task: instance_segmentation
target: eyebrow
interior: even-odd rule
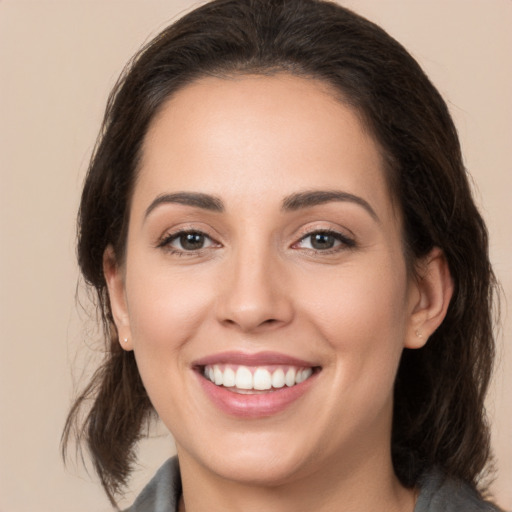
[[[289,195],[282,201],[282,210],[286,212],[290,212],[312,207],[332,202],[349,202],[354,203],[364,208],[371,216],[375,221],[380,222],[379,218],[368,202],[362,198],[353,194],[341,191],[328,191],[314,190],[312,191],[305,191]],[[224,212],[224,204],[220,198],[208,194],[195,192],[178,192],[176,193],[162,194],[155,198],[145,211],[144,218],[147,218],[152,211],[162,204],[181,204],[199,208],[215,212]]]
[[[178,193],[162,194],[155,198],[148,207],[145,212],[144,218],[147,218],[152,211],[162,204],[180,204],[199,208],[211,211],[218,212],[224,211],[224,207],[222,201],[216,197],[208,194],[192,192],[176,192]]]
[[[380,222],[379,218],[374,210],[367,201],[360,197],[353,194],[341,191],[315,191],[307,191],[296,193],[286,197],[283,202],[282,207],[283,211],[295,211],[300,209],[313,207],[331,202],[349,202],[354,203],[364,208],[376,222]]]

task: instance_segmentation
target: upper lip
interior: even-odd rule
[[[192,366],[199,367],[203,367],[208,365],[221,364],[230,364],[248,366],[283,365],[293,366],[305,368],[319,366],[312,362],[283,354],[269,351],[254,353],[248,353],[237,351],[228,351],[210,355],[194,361]]]

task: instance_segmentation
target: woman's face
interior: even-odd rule
[[[389,198],[380,150],[353,110],[338,101],[323,83],[282,74],[270,77],[244,76],[230,79],[206,78],[186,87],[170,99],[153,122],[144,142],[140,173],[133,193],[125,264],[107,272],[112,303],[120,338],[129,338],[123,348],[134,351],[140,373],[154,407],[175,438],[181,462],[229,479],[267,483],[284,482],[330,468],[347,471],[389,457],[393,384],[403,347],[416,344],[414,332],[420,292],[407,272],[402,247],[400,217]]]

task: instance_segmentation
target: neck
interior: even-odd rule
[[[228,512],[238,510],[246,512],[288,512],[305,511],[326,512],[349,510],[353,512],[366,512],[370,510],[378,510],[382,512],[413,512],[415,501],[415,491],[403,487],[395,476],[389,455],[375,453],[358,465],[347,464],[347,459],[341,459],[344,463],[323,464],[321,468],[313,468],[310,472],[273,485],[234,481],[215,474],[191,458],[180,457],[183,486],[183,494],[179,508],[180,512],[198,512],[204,510],[220,510]]]

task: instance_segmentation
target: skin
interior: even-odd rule
[[[453,288],[445,260],[438,248],[417,265],[419,277],[408,274],[403,252],[401,220],[387,188],[380,149],[352,109],[341,103],[327,86],[318,81],[281,74],[269,77],[202,78],[173,95],[153,121],[144,142],[139,175],[133,194],[125,261],[118,265],[110,247],[105,253],[104,266],[116,325],[125,350],[134,350],[139,370],[153,405],[175,439],[181,467],[184,492],[181,508],[188,511],[213,510],[321,511],[348,510],[413,511],[415,492],[402,487],[394,475],[390,454],[393,383],[403,348],[420,348],[444,318]],[[251,354],[269,350],[309,361],[322,368],[307,392],[282,412],[262,418],[239,418],[220,411],[203,392],[192,364],[196,359],[231,349]],[[350,198],[289,210],[283,209],[283,201],[294,194],[317,190],[348,193]],[[213,211],[194,205],[154,200],[165,194],[200,192],[222,200],[223,211]],[[186,251],[178,238],[168,238],[183,229],[205,232],[204,248]],[[321,230],[337,232],[331,249],[313,249],[310,233]]]

